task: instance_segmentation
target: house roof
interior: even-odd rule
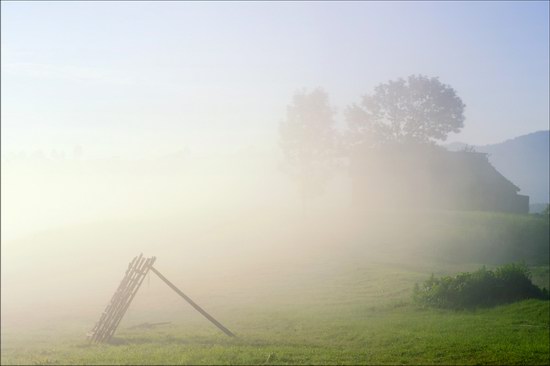
[[[400,175],[407,180],[407,174],[426,174],[437,181],[446,182],[467,182],[471,184],[485,185],[494,189],[500,189],[517,193],[520,189],[497,170],[489,161],[487,153],[461,151],[453,152],[434,146],[415,146],[410,147],[396,146],[374,149],[364,149],[356,151],[352,158],[352,176],[367,176],[372,174],[373,170],[385,172],[390,171],[394,174]]]

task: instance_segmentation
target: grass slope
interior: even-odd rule
[[[203,229],[209,236],[191,236],[202,243],[200,247],[174,247],[171,243],[189,243],[189,235],[181,227],[181,220],[128,227],[98,225],[73,232],[69,230],[38,235],[25,241],[2,244],[2,314],[23,314],[2,319],[1,364],[549,364],[549,301],[531,300],[478,311],[461,311],[426,309],[412,304],[413,286],[427,279],[431,273],[440,276],[475,270],[483,263],[490,268],[502,263],[523,260],[531,267],[535,284],[548,288],[550,283],[548,260],[549,220],[528,216],[482,213],[438,213],[420,215],[361,216],[357,224],[344,219],[339,226],[331,225],[335,218],[329,217],[324,225],[319,220],[304,233],[298,233],[303,224],[299,218],[275,221],[262,215],[250,216],[243,228],[229,220],[215,230],[206,224]],[[114,344],[89,346],[84,335],[92,327],[118,280],[126,260],[139,248],[158,256],[159,269],[239,337],[228,339],[153,276],[139,292],[117,332]],[[147,330],[130,329],[133,324],[172,320],[170,325]],[[115,256],[105,261],[96,254],[115,246]],[[63,258],[54,266],[42,259],[47,255]],[[239,274],[230,271],[244,265],[253,266]],[[210,265],[211,273],[197,272],[205,263]],[[189,230],[201,230],[202,226],[190,225]],[[226,248],[218,247],[216,243],[230,243]],[[73,281],[67,273],[79,274]],[[48,300],[36,305],[35,300]],[[33,297],[21,296],[32,292]]]
[[[432,272],[452,272],[459,268],[448,265],[437,268],[432,266],[406,266],[388,263],[349,264],[324,271],[311,276],[297,276],[295,289],[279,289],[271,283],[273,277],[266,278],[265,287],[275,289],[258,301],[250,291],[242,291],[240,304],[221,305],[212,312],[239,337],[235,339],[228,338],[198,315],[174,320],[172,324],[147,330],[129,329],[129,324],[123,323],[111,345],[88,345],[83,338],[84,331],[90,324],[60,324],[32,333],[3,329],[1,364],[300,364],[549,364],[549,301],[529,300],[496,308],[473,311],[452,311],[421,308],[412,304],[411,291],[414,283],[425,279]],[[154,312],[131,318],[132,323],[151,320]],[[472,266],[461,266],[466,271]]]

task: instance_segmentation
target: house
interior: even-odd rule
[[[436,146],[387,146],[382,148],[357,149],[351,159],[351,173],[354,203],[357,207],[376,210],[381,209],[397,210],[402,209],[430,209],[453,210],[494,211],[517,213],[528,213],[530,197],[518,194],[520,189],[502,175],[490,164],[487,154],[467,151],[452,152]]]

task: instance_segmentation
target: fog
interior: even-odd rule
[[[303,213],[295,186],[278,168],[278,155],[245,152],[225,156],[196,157],[192,155],[133,161],[114,160],[34,159],[4,161],[2,167],[2,301],[3,328],[17,323],[37,324],[54,316],[98,316],[122,276],[128,262],[139,253],[157,257],[157,267],[171,280],[200,295],[216,295],[222,279],[226,282],[228,276],[246,274],[247,283],[275,263],[279,266],[296,266],[298,261],[315,254],[323,243],[307,246],[320,237],[313,221],[306,226],[304,221],[330,214],[330,210],[342,210],[349,199],[344,196],[345,179],[335,180],[324,199],[327,203],[315,202]],[[230,291],[229,284],[223,284],[223,291]]]
[[[396,172],[384,174],[372,167],[368,180],[376,190],[377,199],[365,202],[353,197],[353,176],[346,162],[334,171],[324,190],[303,204],[298,183],[281,169],[283,156],[280,152],[243,149],[233,154],[196,155],[180,152],[147,160],[52,158],[3,159],[2,168],[2,324],[3,330],[44,329],[54,331],[57,324],[77,324],[83,332],[91,328],[108,302],[131,259],[138,254],[157,257],[156,268],[200,304],[221,314],[280,303],[288,305],[321,302],[309,293],[321,289],[342,271],[370,263],[392,263],[401,266],[430,263],[441,254],[457,253],[456,249],[442,244],[463,235],[450,212],[440,211],[434,216],[424,207],[412,208],[405,203],[394,207],[390,198],[398,194]],[[187,321],[201,317],[150,273],[123,323],[129,326],[145,319],[149,321]],[[424,173],[409,174],[405,183],[410,184]],[[378,164],[388,164],[387,158],[377,158]]]
[[[313,3],[123,3],[2,4],[1,299],[1,330],[13,343],[1,347],[25,353],[20,344],[41,344],[37,337],[52,339],[71,333],[70,348],[86,337],[110,301],[131,260],[138,255],[157,258],[153,267],[237,335],[271,323],[271,314],[300,318],[314,307],[326,306],[318,314],[338,317],[338,307],[353,303],[349,325],[362,310],[383,303],[396,309],[410,299],[414,283],[433,273],[440,275],[523,260],[531,266],[547,266],[549,230],[542,216],[528,215],[529,197],[491,165],[486,155],[467,149],[447,152],[443,144],[457,140],[484,145],[546,127],[548,113],[547,54],[547,36],[538,35],[548,22],[533,3],[521,14],[511,3],[493,25],[493,4],[458,12],[455,4]],[[144,322],[170,322],[207,328],[212,326],[150,271],[120,325],[125,329]],[[245,323],[264,310],[269,321]],[[541,26],[527,28],[535,14]],[[537,40],[527,47],[523,39]]]
[[[421,220],[412,215],[400,216],[365,212],[360,214],[352,203],[351,179],[347,169],[338,169],[323,191],[303,206],[296,181],[281,171],[281,153],[243,150],[235,154],[203,156],[182,153],[148,160],[97,159],[13,159],[3,161],[2,169],[2,329],[42,328],[72,320],[91,328],[121,279],[128,262],[139,253],[157,257],[156,268],[196,301],[221,312],[266,301],[273,303],[277,297],[290,304],[302,301],[300,295],[306,287],[317,286],[337,271],[353,263],[384,261],[394,263],[411,263],[411,258],[422,253],[414,238]],[[139,293],[129,313],[144,317],[152,310],[151,320],[174,320],[197,317],[188,306],[156,278],[151,278]]]

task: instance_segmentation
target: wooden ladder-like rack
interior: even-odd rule
[[[90,342],[95,343],[101,343],[108,342],[112,337],[146,276],[150,270],[154,273],[171,288],[189,303],[198,311],[227,335],[234,338],[234,334],[226,328],[181,291],[157,270],[153,267],[156,257],[144,258],[141,254],[131,261],[121,282],[99,320],[88,334]]]

